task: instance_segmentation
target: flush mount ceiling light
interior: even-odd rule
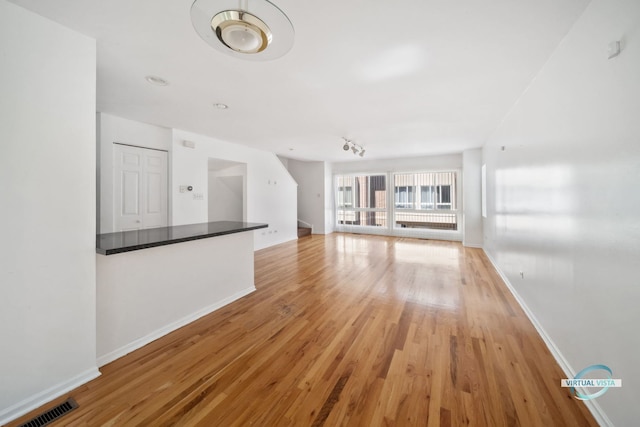
[[[252,60],[271,60],[282,56],[290,50],[293,44],[294,32],[292,24],[284,13],[278,7],[266,0],[195,0],[191,8],[191,17],[194,28],[201,38],[217,50],[235,57]]]
[[[227,104],[221,103],[214,103],[213,106],[218,109],[225,110],[229,108]]]
[[[250,54],[264,51],[272,40],[272,33],[266,24],[257,17],[246,12],[238,11],[224,11],[215,15],[211,22],[211,27],[222,44],[239,53]]]

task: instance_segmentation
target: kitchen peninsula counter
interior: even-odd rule
[[[268,227],[268,224],[228,221],[213,222],[135,230],[101,234],[97,235],[96,244],[96,253],[104,255],[109,255],[167,245],[189,241],[254,230]]]
[[[102,366],[254,291],[254,230],[266,228],[266,224],[226,221],[101,234],[97,236],[96,255],[96,283],[97,364]]]

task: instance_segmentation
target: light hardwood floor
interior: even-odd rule
[[[460,243],[334,233],[327,236],[313,236],[256,252],[256,292],[100,369],[104,375],[71,393],[81,407],[53,425],[126,426],[339,426],[597,426],[584,404],[558,386],[564,375],[527,318],[480,249],[463,248]]]

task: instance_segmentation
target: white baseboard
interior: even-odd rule
[[[463,246],[466,247],[473,248],[477,248],[482,249],[483,247],[483,245],[482,244],[464,243],[463,241]]]
[[[99,368],[125,355],[142,347],[147,344],[196,320],[226,305],[255,291],[255,286],[251,286],[228,297],[180,319],[152,332],[126,345],[104,355],[97,357],[97,364]]]
[[[101,375],[100,371],[96,368],[92,368],[82,373],[75,376],[50,388],[40,392],[12,406],[0,411],[0,425],[4,425],[9,422],[18,418],[39,407],[92,380]]]
[[[533,313],[516,291],[505,274],[500,268],[492,256],[485,250],[483,250],[487,257],[510,291],[529,319],[563,371],[567,378],[574,378],[577,372],[574,370],[542,326]],[[585,404],[600,426],[614,427],[611,421],[598,403],[594,400],[585,400]]]
[[[295,235],[279,240],[275,242],[271,242],[268,244],[263,246],[259,245],[256,245],[256,239],[254,239],[254,252],[260,250],[286,243],[293,241],[297,241],[298,239],[297,232]],[[261,230],[257,230],[255,231],[259,231]]]

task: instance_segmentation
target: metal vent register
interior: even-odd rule
[[[48,425],[52,422],[57,420],[78,407],[77,402],[73,398],[69,398],[64,402],[57,406],[37,416],[31,420],[27,422],[20,425],[19,427],[39,427]]]

